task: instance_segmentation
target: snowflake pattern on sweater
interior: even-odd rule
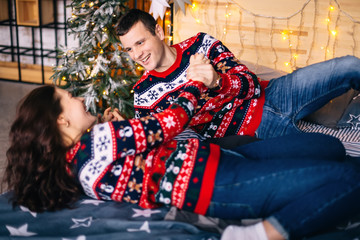
[[[194,130],[201,135],[209,138],[213,137],[217,138],[232,135],[254,135],[255,131],[260,123],[264,101],[264,95],[262,87],[255,74],[250,71],[245,65],[241,64],[229,50],[219,41],[207,34],[201,32],[195,36],[173,46],[177,52],[177,57],[174,64],[167,70],[163,72],[150,71],[146,71],[142,77],[134,86],[134,97],[135,117],[138,118],[154,114],[162,111],[172,104],[182,91],[187,82],[186,73],[189,66],[189,60],[191,56],[196,53],[202,53],[210,60],[215,70],[222,77],[222,84],[220,89],[216,90],[209,90],[200,97],[197,113],[193,118],[189,125]]]
[[[145,208],[153,208],[162,204],[173,205],[186,210],[204,214],[210,201],[218,163],[220,156],[220,148],[216,145],[207,144],[195,139],[190,139],[179,141],[172,139],[186,127],[195,111],[200,94],[206,90],[203,84],[196,82],[189,82],[182,93],[167,110],[158,114],[138,119],[134,119],[117,122],[111,122],[95,125],[91,131],[83,135],[80,141],[67,153],[67,158],[73,167],[72,172],[78,179],[85,193],[92,198],[98,199],[131,202]]]

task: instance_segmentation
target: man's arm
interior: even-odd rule
[[[248,69],[245,65],[241,64],[239,60],[235,58],[234,54],[227,49],[220,41],[216,41],[208,50],[206,53],[206,57],[211,61],[207,62],[203,62],[202,64],[190,65],[187,74],[187,79],[194,79],[205,78],[209,88],[221,94],[235,96],[242,99],[258,98],[260,95],[260,86],[259,81],[256,75]]]

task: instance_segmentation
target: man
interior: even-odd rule
[[[267,81],[261,81],[244,65],[219,41],[204,33],[200,33],[193,37],[169,47],[164,41],[164,32],[151,15],[139,10],[133,9],[121,18],[116,28],[117,33],[124,48],[129,54],[132,59],[144,67],[146,71],[142,77],[134,87],[134,96],[135,116],[140,117],[164,110],[179,94],[186,81],[190,79],[204,78],[209,88],[207,93],[201,100],[197,114],[192,119],[190,127],[205,138],[220,138],[233,135],[255,135],[260,138],[267,138],[301,131],[296,124],[301,119],[320,108],[332,99],[346,92],[352,88],[360,91],[360,60],[350,56],[335,59],[305,67],[285,76],[270,81],[269,86]],[[191,56],[197,53],[204,54],[209,61],[190,65]]]

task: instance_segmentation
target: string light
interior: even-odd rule
[[[255,50],[256,55],[251,55],[249,61],[257,60],[256,63],[261,60],[263,62],[269,61],[267,56],[272,56],[275,69],[278,67],[287,71],[291,71],[303,66],[335,57],[336,51],[340,45],[337,43],[343,35],[349,35],[352,42],[348,47],[354,56],[359,54],[359,35],[360,31],[355,32],[359,27],[360,21],[355,19],[349,14],[343,10],[337,0],[330,0],[328,5],[319,4],[319,0],[307,0],[294,12],[290,15],[281,17],[258,14],[242,6],[238,0],[219,0],[214,3],[210,3],[204,0],[199,0],[189,5],[190,11],[195,23],[208,25],[210,30],[208,33],[220,40],[234,52],[238,50],[238,58],[241,59],[241,55]],[[231,35],[230,43],[225,40],[227,35],[233,34],[233,30],[237,30],[239,38],[235,38]],[[344,17],[352,23],[349,29],[343,30],[342,28],[347,22],[339,19]],[[177,21],[182,21],[183,15],[177,15]],[[207,14],[216,8],[216,12],[210,16]],[[271,51],[271,55],[269,54],[265,56],[263,51]],[[238,9],[238,13],[231,11],[234,7]],[[325,52],[324,59],[321,59],[321,52]],[[182,30],[182,25],[175,30],[177,31]],[[269,44],[266,38],[267,32],[269,37]],[[327,16],[322,18],[324,11]],[[321,31],[327,27],[327,32]],[[217,25],[222,22],[226,25]],[[266,62],[264,65],[269,66]],[[271,20],[268,24],[267,20]]]

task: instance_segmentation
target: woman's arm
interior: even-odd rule
[[[117,122],[109,122],[110,127],[114,133],[114,137],[116,140],[116,147],[117,157],[123,157],[130,155],[137,154],[160,145],[162,143],[170,140],[185,129],[195,112],[198,100],[202,92],[206,92],[206,87],[200,82],[191,81],[185,86],[184,90],[169,108],[162,112],[150,116],[137,119],[126,120]],[[96,129],[102,127],[101,125],[93,127]],[[97,130],[97,133],[102,132]]]

